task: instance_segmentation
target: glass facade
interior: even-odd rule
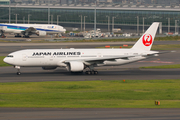
[[[97,24],[106,25],[108,24],[108,15],[110,18],[110,24],[112,24],[112,19],[114,16],[114,24],[117,25],[126,25],[133,26],[137,25],[137,18],[139,18],[139,25],[143,25],[143,18],[144,20],[144,24],[147,25],[151,25],[152,22],[161,22],[164,27],[168,26],[168,18],[170,18],[170,22],[171,26],[175,26],[175,20],[180,20],[180,11],[174,10],[146,10],[144,7],[144,10],[139,10],[133,9],[135,10],[128,9],[130,10],[110,9],[97,9]],[[59,23],[81,24],[81,14],[82,16],[82,20],[84,23],[84,16],[88,16],[85,18],[86,24],[94,24],[94,9],[90,9],[66,8],[50,8],[50,15],[53,15],[53,23],[56,24],[57,20],[57,16],[59,16],[58,18]],[[48,23],[48,8],[42,8],[34,7],[36,8],[26,7],[11,7],[11,23],[15,23],[16,18],[15,14],[18,14],[17,18],[17,22],[19,23],[23,23],[23,17],[25,20],[27,24],[28,17],[28,14],[30,14],[30,23]],[[9,7],[0,7],[1,14],[0,17],[0,22],[9,22]],[[50,16],[50,24],[51,22],[52,18]]]

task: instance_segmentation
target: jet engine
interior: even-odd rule
[[[67,67],[67,70],[73,72],[79,72],[83,71],[85,66],[84,65],[82,62],[74,61],[73,61],[69,63]]]
[[[38,31],[37,34],[39,36],[46,36],[46,32],[44,31]]]
[[[57,68],[58,67],[53,67],[49,66],[51,67],[42,67],[43,70],[53,70]]]

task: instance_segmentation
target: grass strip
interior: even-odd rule
[[[180,64],[175,64],[173,65],[167,65],[155,66],[141,67],[139,68],[144,69],[179,69],[180,68]]]
[[[5,63],[3,60],[5,57],[6,56],[0,56],[0,67],[11,66],[11,65]]]
[[[0,83],[0,107],[37,107],[60,108],[180,108],[180,95],[179,97],[180,89],[180,79],[176,80],[126,80],[125,82],[122,80],[100,81],[75,81],[71,82],[67,81],[65,82],[61,81],[51,82],[40,82],[4,83]],[[154,105],[154,100],[159,100],[162,104],[159,106]]]

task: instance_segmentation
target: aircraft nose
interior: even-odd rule
[[[65,27],[63,30],[64,34],[66,31]]]
[[[6,57],[2,60],[6,63],[8,62]]]
[[[5,63],[10,64],[12,65],[13,63],[13,59],[5,57],[3,60]]]

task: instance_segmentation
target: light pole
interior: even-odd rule
[[[84,16],[84,33],[85,31],[85,18],[88,16]]]
[[[95,4],[94,17],[94,36],[96,36],[96,0],[95,0]]]
[[[179,20],[175,20],[175,34],[178,34],[178,24]]]
[[[159,22],[159,34],[162,34],[162,22]]]
[[[31,14],[28,14],[28,25],[30,21],[30,18]]]
[[[50,7],[49,6],[50,0],[48,0],[48,25],[50,22]]]
[[[62,15],[57,15],[57,24],[58,26],[59,17]]]
[[[114,35],[114,18],[115,18],[117,17],[112,17],[112,32]]]
[[[51,24],[53,24],[53,15],[51,15]]]
[[[139,16],[137,16],[137,33],[139,36]]]
[[[168,34],[170,31],[170,18],[168,18]]]
[[[11,3],[11,0],[9,0],[9,23],[11,23],[11,5],[10,7]]]
[[[110,16],[105,16],[108,17],[108,33],[110,30],[110,26],[109,28],[110,20]]]
[[[78,16],[81,17],[81,33],[82,31],[82,15]]]
[[[17,23],[17,15],[20,15],[18,14],[14,14],[16,17],[16,25]]]
[[[23,22],[25,25],[25,17],[23,17]]]
[[[145,17],[143,17],[143,34],[145,30],[144,29],[144,21]]]

